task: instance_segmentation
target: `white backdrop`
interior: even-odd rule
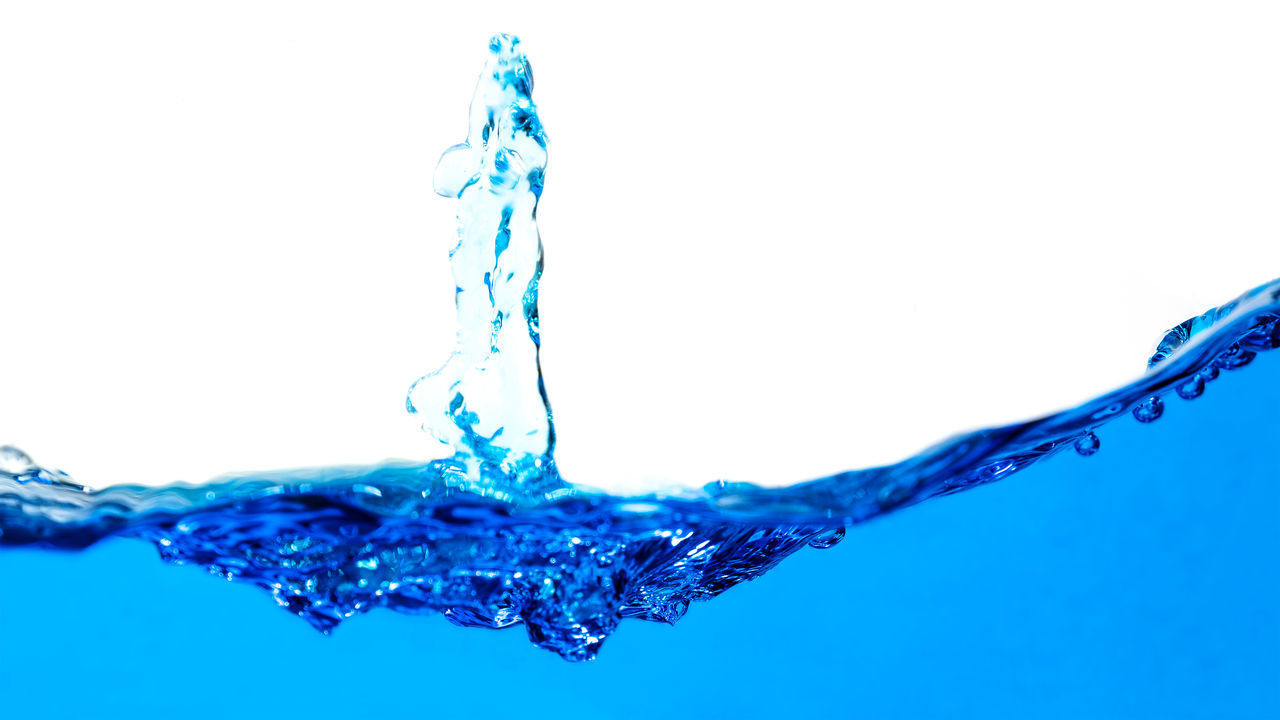
[[[778,484],[900,458],[961,430],[1024,418],[1076,403],[1136,376],[1164,329],[1280,274],[1280,97],[1280,12],[1273,3],[1079,2],[795,3],[762,6],[648,2],[629,10],[541,3],[7,3],[0,7],[0,248],[5,346],[0,354],[0,437],[89,483],[201,481],[221,472],[419,457],[436,449],[401,410],[408,383],[442,363],[454,336],[449,272],[453,203],[432,194],[429,180],[440,151],[463,138],[469,95],[492,31],[520,34],[533,65],[552,158],[539,217],[547,256],[542,305],[545,370],[559,429],[561,467],[572,481],[623,489],[724,478]]]

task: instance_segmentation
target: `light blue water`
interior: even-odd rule
[[[511,648],[510,636],[421,629],[380,612],[317,646],[261,606],[260,590],[322,632],[378,606],[409,614],[441,614],[461,626],[524,627],[527,638],[569,660],[592,659],[625,617],[674,623],[694,601],[709,599],[808,546],[831,547],[851,526],[923,500],[993,482],[1037,464],[1041,488],[938,504],[856,530],[857,542],[834,553],[802,553],[769,577],[770,590],[734,610],[735,592],[698,614],[703,629],[673,636],[641,630],[622,667],[659,669],[673,681],[648,702],[690,708],[672,687],[733,688],[752,672],[786,684],[793,708],[841,709],[832,668],[849,669],[841,684],[865,679],[855,707],[871,709],[870,690],[902,693],[881,707],[969,707],[966,691],[921,695],[920,684],[948,685],[952,675],[1014,674],[1026,686],[1049,684],[1082,709],[1104,695],[1117,710],[1124,679],[1184,689],[1203,684],[1218,706],[1275,707],[1280,634],[1272,574],[1255,566],[1276,561],[1276,492],[1263,478],[1274,469],[1276,373],[1258,353],[1280,346],[1280,282],[1260,287],[1167,332],[1142,379],[1067,412],[957,437],[894,466],[857,470],[773,491],[726,481],[679,497],[614,497],[580,490],[555,471],[553,422],[538,362],[537,294],[542,254],[535,221],[547,145],[532,99],[532,77],[515,39],[498,35],[472,101],[468,141],[445,152],[437,172],[437,191],[458,200],[459,242],[452,254],[459,320],[458,347],[444,367],[413,384],[407,404],[434,436],[455,448],[453,458],[429,463],[284,471],[160,489],[119,486],[91,492],[11,448],[0,452],[0,542],[13,548],[0,555],[5,586],[0,614],[5,689],[26,697],[55,692],[46,672],[33,687],[16,681],[28,664],[74,667],[80,682],[95,665],[111,679],[131,643],[137,660],[178,657],[210,674],[218,667],[250,668],[250,677],[274,677],[367,661],[375,668],[350,679],[369,710],[389,702],[378,690],[412,682],[395,658],[432,667],[503,665],[484,654],[520,658],[522,672],[502,674],[514,689],[566,672]],[[1073,657],[1008,635],[1011,627],[1077,644],[1071,628],[1130,665],[1107,679]],[[599,672],[591,687],[530,711],[539,716],[583,711],[640,717],[639,707],[609,706]],[[154,572],[138,556],[142,544],[116,538],[151,540],[166,561],[204,567],[241,588],[222,597],[202,577]],[[433,704],[461,711],[496,674],[457,680],[473,692],[432,697]],[[1012,605],[1024,617],[991,636],[979,632],[994,610]],[[1196,639],[1207,624],[1230,629],[1229,652]],[[716,708],[766,709],[734,697],[743,689],[722,691]],[[1163,586],[1189,576],[1181,561],[1199,565],[1193,591]],[[448,646],[443,652],[398,639],[420,633]],[[1119,606],[1125,622],[1102,622],[1091,636],[1090,612],[1106,617]],[[613,688],[651,681],[619,670]],[[1051,593],[1043,612],[1018,599]],[[1214,667],[1179,668],[1177,659],[1213,661]],[[1066,693],[1070,669],[1089,687]],[[228,708],[247,690],[233,683]],[[940,645],[923,627],[959,644]],[[48,552],[93,547],[78,556]],[[993,655],[992,642],[1017,649]],[[269,658],[249,650],[256,637]],[[866,647],[888,659],[877,666]]]

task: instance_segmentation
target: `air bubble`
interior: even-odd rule
[[[1199,397],[1203,392],[1205,388],[1205,381],[1198,373],[1176,388],[1177,395],[1185,400],[1191,400]]]
[[[1097,453],[1101,445],[1100,440],[1094,432],[1089,433],[1077,439],[1073,447],[1080,456],[1087,457]]]
[[[819,549],[826,549],[832,547],[840,542],[845,537],[846,531],[845,527],[839,527],[826,530],[816,535],[809,539],[808,546]]]
[[[1241,349],[1239,342],[1231,346],[1217,357],[1213,364],[1218,367],[1228,370],[1235,370],[1248,364],[1253,360],[1256,355],[1254,352]]]
[[[1135,419],[1143,423],[1151,423],[1158,419],[1163,415],[1164,409],[1163,401],[1157,396],[1152,396],[1134,408],[1132,413]]]

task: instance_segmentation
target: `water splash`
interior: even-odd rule
[[[435,172],[436,193],[459,200],[457,218],[458,243],[450,254],[458,317],[456,349],[443,367],[413,383],[406,408],[425,417],[424,428],[450,446],[470,477],[503,478],[507,487],[547,488],[556,484],[550,465],[555,435],[539,362],[538,287],[542,271],[542,248],[535,220],[547,160],[546,141],[532,98],[533,78],[515,37],[500,35],[490,41],[490,54],[471,103],[467,141],[445,151]]]
[[[1169,394],[1194,399],[1225,370],[1244,368],[1263,351],[1280,347],[1280,280],[1261,287],[1172,329],[1160,343],[1143,378],[1073,409],[1030,421],[961,435],[895,465],[858,470],[774,490],[727,481],[675,496],[617,497],[583,490],[560,478],[553,460],[555,434],[538,363],[537,294],[542,255],[534,218],[546,161],[546,141],[531,98],[532,77],[515,38],[496,35],[472,104],[468,140],[444,153],[437,174],[436,191],[458,199],[459,242],[452,254],[459,321],[458,347],[444,367],[412,385],[407,404],[429,431],[455,449],[452,458],[428,463],[296,470],[231,477],[201,486],[87,488],[10,447],[0,448],[0,544],[75,549],[115,535],[150,540],[168,562],[202,566],[220,576],[260,586],[282,607],[326,633],[351,616],[379,606],[406,613],[438,612],[460,625],[499,628],[523,623],[532,642],[571,660],[590,659],[624,617],[674,623],[691,604],[758,576],[803,547],[829,548],[845,536],[846,527],[917,502],[999,480],[1070,447],[1086,457],[1099,451],[1101,426],[1128,413],[1146,423],[1161,417]]]

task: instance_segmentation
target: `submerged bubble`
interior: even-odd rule
[[[1205,380],[1198,372],[1185,382],[1177,386],[1176,393],[1182,398],[1186,400],[1191,400],[1197,398],[1204,392],[1205,386]]]
[[[1264,351],[1280,348],[1280,317],[1273,317],[1263,316],[1260,320],[1259,325],[1251,332],[1241,339],[1240,344],[1253,350]]]
[[[1215,359],[1215,366],[1228,370],[1235,370],[1248,364],[1256,357],[1256,353],[1242,349],[1239,343],[1235,343]]]
[[[1134,408],[1132,413],[1134,418],[1140,422],[1145,423],[1151,423],[1158,419],[1163,415],[1164,409],[1164,404],[1160,397],[1156,396],[1151,396]]]
[[[1094,455],[1100,448],[1100,440],[1095,433],[1090,432],[1075,441],[1074,448],[1079,455],[1086,457]]]
[[[846,529],[842,526],[824,531],[810,538],[807,544],[811,547],[819,549],[826,549],[834,546],[840,542],[846,536]]]

